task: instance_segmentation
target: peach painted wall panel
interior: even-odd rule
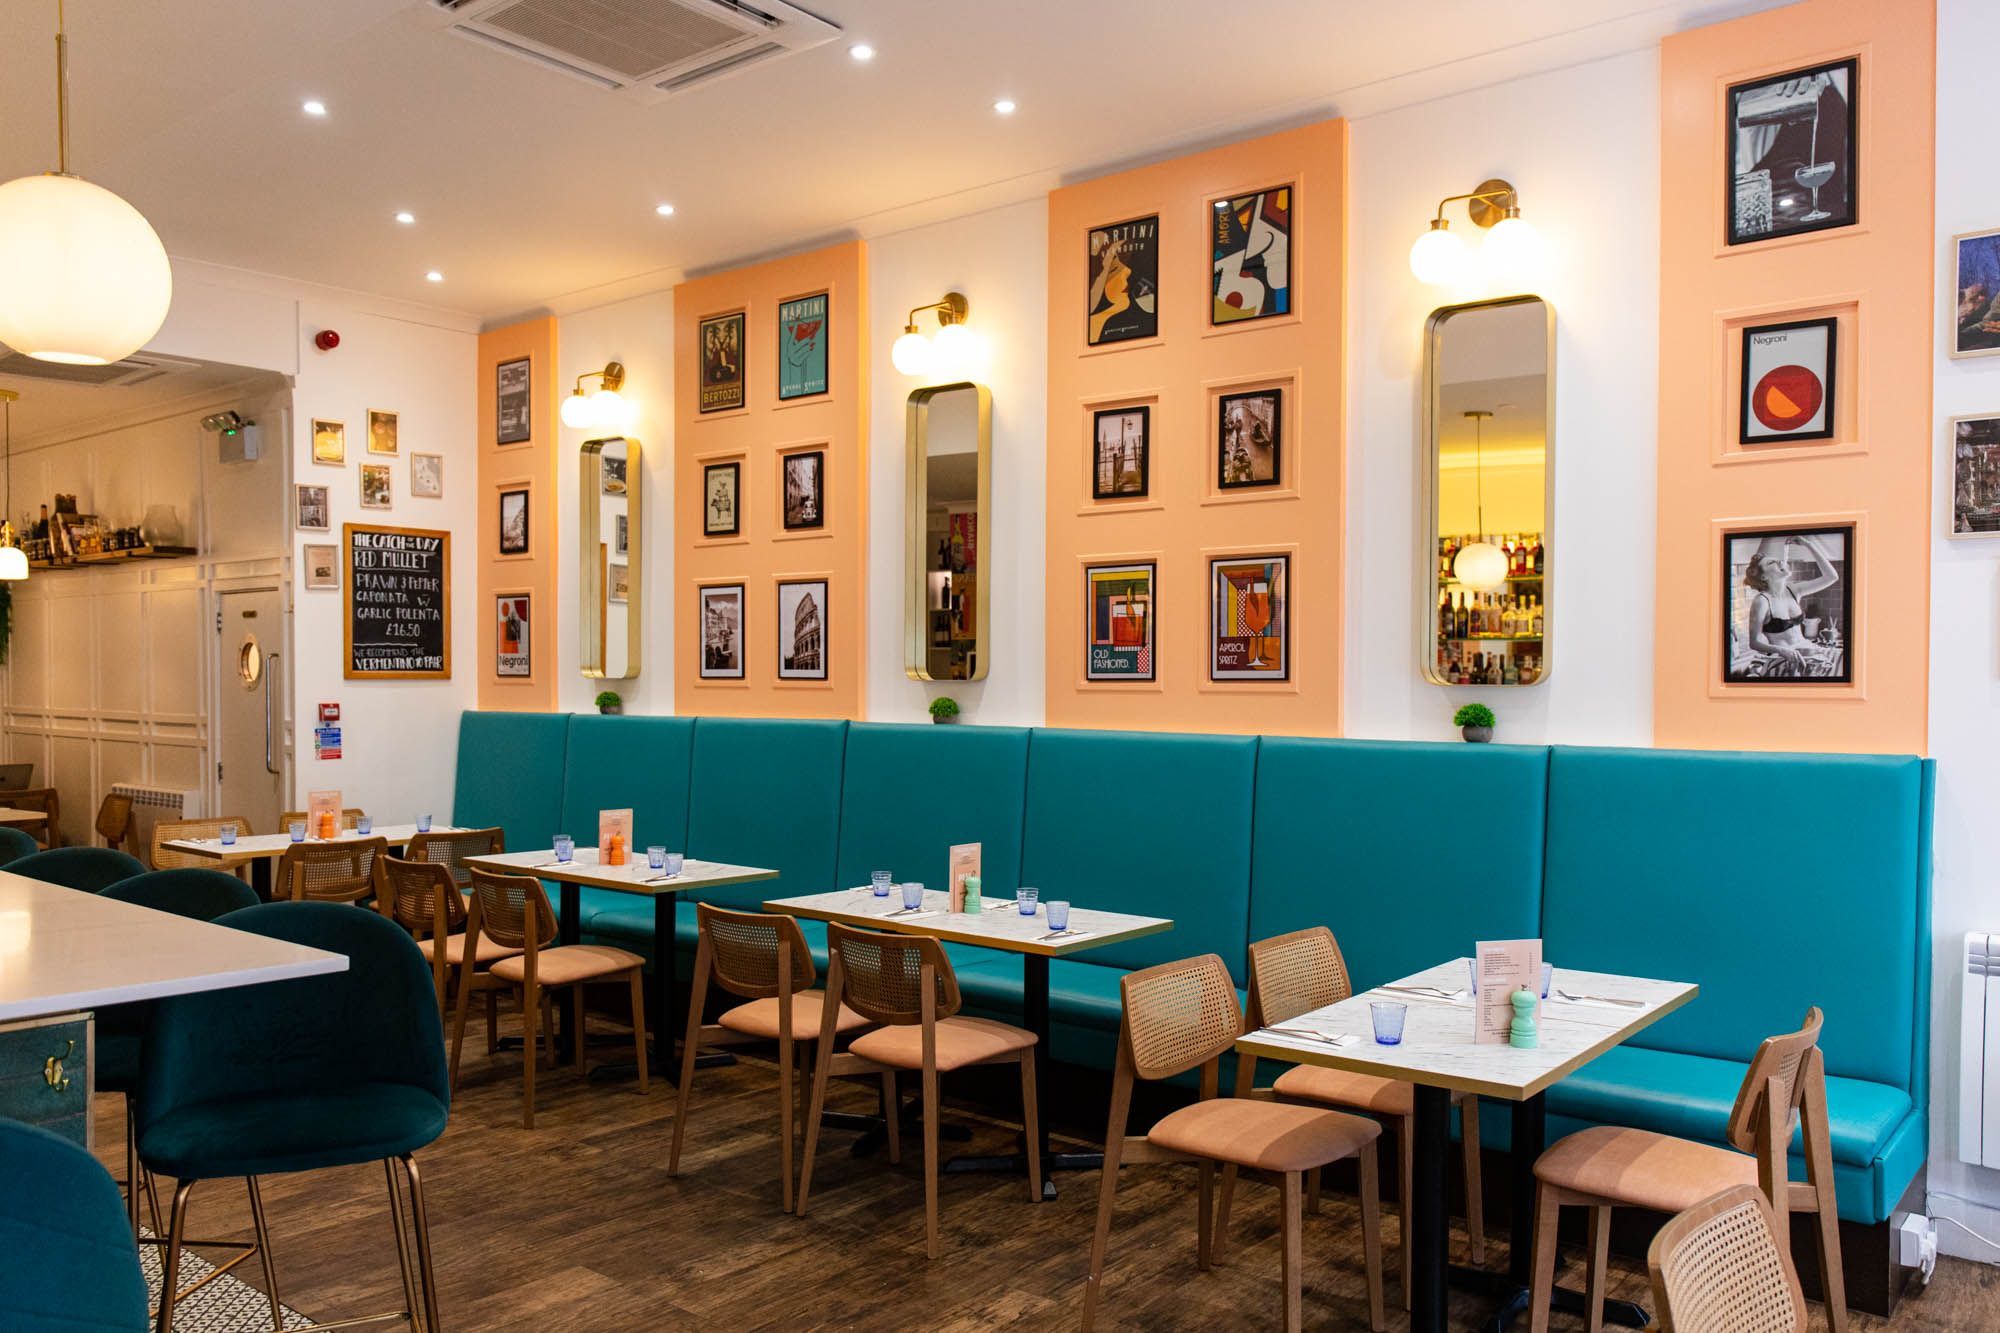
[[[1935,12],[1930,1],[1808,0],[1797,5],[1671,36],[1661,49],[1662,199],[1655,739],[1662,746],[1921,753],[1926,747],[1930,536],[1934,42]],[[1725,110],[1729,85],[1850,57],[1856,58],[1858,225],[1751,244],[1725,245]],[[1855,622],[1848,633],[1853,685],[1725,685],[1721,667],[1721,530],[1790,524],[1804,527],[1819,521],[1855,521]],[[1830,442],[1746,451],[1734,443],[1739,387],[1734,348],[1742,325],[1829,314],[1839,319],[1835,407],[1847,422]]]
[[[858,240],[681,283],[674,292],[675,403],[674,518],[675,711],[682,714],[860,718],[866,696],[867,437],[868,345],[866,245]],[[829,393],[781,403],[777,396],[779,302],[820,292],[829,294]],[[827,580],[826,681],[778,680],[777,584],[781,580]],[[745,312],[745,407],[703,415],[699,410],[699,325],[704,318],[739,310]],[[698,588],[719,583],[742,583],[745,591],[745,671],[743,680],[702,680],[699,671]],[[824,450],[825,520],[817,531],[784,531],[779,474],[781,455],[805,449]],[[739,533],[731,538],[704,537],[704,466],[724,461],[740,461]]]
[[[481,333],[478,348],[478,600],[471,610],[478,620],[479,661],[475,664],[481,709],[555,711],[558,692],[556,545],[563,530],[556,511],[556,472],[560,457],[557,421],[563,387],[556,381],[556,320],[544,317]],[[531,676],[501,678],[495,674],[496,596],[529,593]],[[531,435],[527,443],[497,445],[496,366],[523,357],[530,357]],[[529,552],[525,555],[499,556],[499,493],[523,487],[529,491]]]
[[[1345,372],[1347,123],[1331,120],[1068,186],[1049,195],[1046,724],[1063,726],[1335,735],[1341,730]],[[1283,185],[1294,187],[1290,314],[1211,328],[1211,200]],[[1231,554],[1290,556],[1290,674],[1286,682],[1210,682],[1208,652],[1208,559]],[[1085,345],[1089,230],[1153,214],[1159,215],[1159,337],[1096,349]],[[1084,682],[1084,565],[1156,560],[1156,682]],[[1214,395],[1269,385],[1286,387],[1279,486],[1269,491],[1216,491]],[[1092,411],[1132,403],[1151,409],[1150,494],[1142,501],[1093,502],[1090,481]]]

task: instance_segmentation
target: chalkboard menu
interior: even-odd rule
[[[349,679],[450,678],[450,536],[449,532],[350,524],[343,525],[347,572],[346,658],[344,676]]]

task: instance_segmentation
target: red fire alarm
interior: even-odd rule
[[[322,351],[329,351],[338,347],[340,343],[340,336],[336,331],[329,328],[322,330],[315,334],[314,339],[315,346]]]

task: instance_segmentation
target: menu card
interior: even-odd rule
[[[1507,1044],[1514,1014],[1511,997],[1514,992],[1524,987],[1537,997],[1536,1016],[1539,1021],[1542,940],[1480,941],[1475,947],[1478,975],[1475,1023],[1476,1044]]]
[[[627,863],[632,840],[633,812],[630,808],[600,811],[598,844],[599,862],[601,866],[619,866]]]
[[[966,878],[981,874],[981,843],[954,845],[950,848],[948,877],[949,899],[949,911],[959,914],[965,910]]]
[[[341,831],[342,805],[341,791],[336,790],[317,790],[309,792],[307,834],[311,839],[329,839],[338,837]]]

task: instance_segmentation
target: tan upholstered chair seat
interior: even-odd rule
[[[779,1040],[780,1000],[774,996],[753,1000],[736,1006],[722,1013],[717,1020],[719,1025],[729,1030],[765,1040]],[[822,1026],[824,991],[808,990],[792,995],[792,1033],[795,1041],[817,1041]],[[844,1033],[868,1026],[869,1020],[842,1004],[836,1018],[836,1033]]]
[[[1547,1150],[1534,1166],[1537,1179],[1560,1188],[1669,1214],[1678,1213],[1732,1186],[1758,1184],[1758,1160],[1750,1155],[1638,1129],[1598,1126],[1570,1135]]]
[[[1380,1136],[1380,1124],[1366,1118],[1283,1103],[1217,1097],[1180,1108],[1156,1123],[1145,1137],[1152,1143],[1170,1150],[1250,1168],[1280,1172],[1302,1172],[1351,1156]]]
[[[1274,1081],[1273,1090],[1280,1096],[1318,1102],[1388,1115],[1407,1116],[1413,1113],[1413,1084],[1350,1071],[1305,1065],[1288,1069]],[[1464,1094],[1455,1090],[1450,1098],[1454,1104],[1461,1100]]]
[[[523,949],[500,944],[483,933],[474,949],[475,965],[483,965],[523,954]],[[461,933],[446,936],[444,954],[447,964],[454,967],[462,964],[465,936]],[[427,960],[433,959],[435,940],[428,938],[415,941],[419,950]]]
[[[602,945],[569,945],[539,951],[537,958],[537,981],[539,986],[550,987],[569,985],[601,977],[617,975],[644,963],[641,957],[625,950]],[[511,957],[495,963],[488,970],[493,977],[519,984],[525,979],[525,957]]]
[[[935,1027],[936,1065],[940,1071],[949,1071],[991,1060],[1036,1045],[1034,1033],[994,1020],[961,1016],[939,1019]],[[848,1050],[866,1060],[898,1069],[923,1069],[923,1029],[918,1025],[887,1026],[854,1039]]]

